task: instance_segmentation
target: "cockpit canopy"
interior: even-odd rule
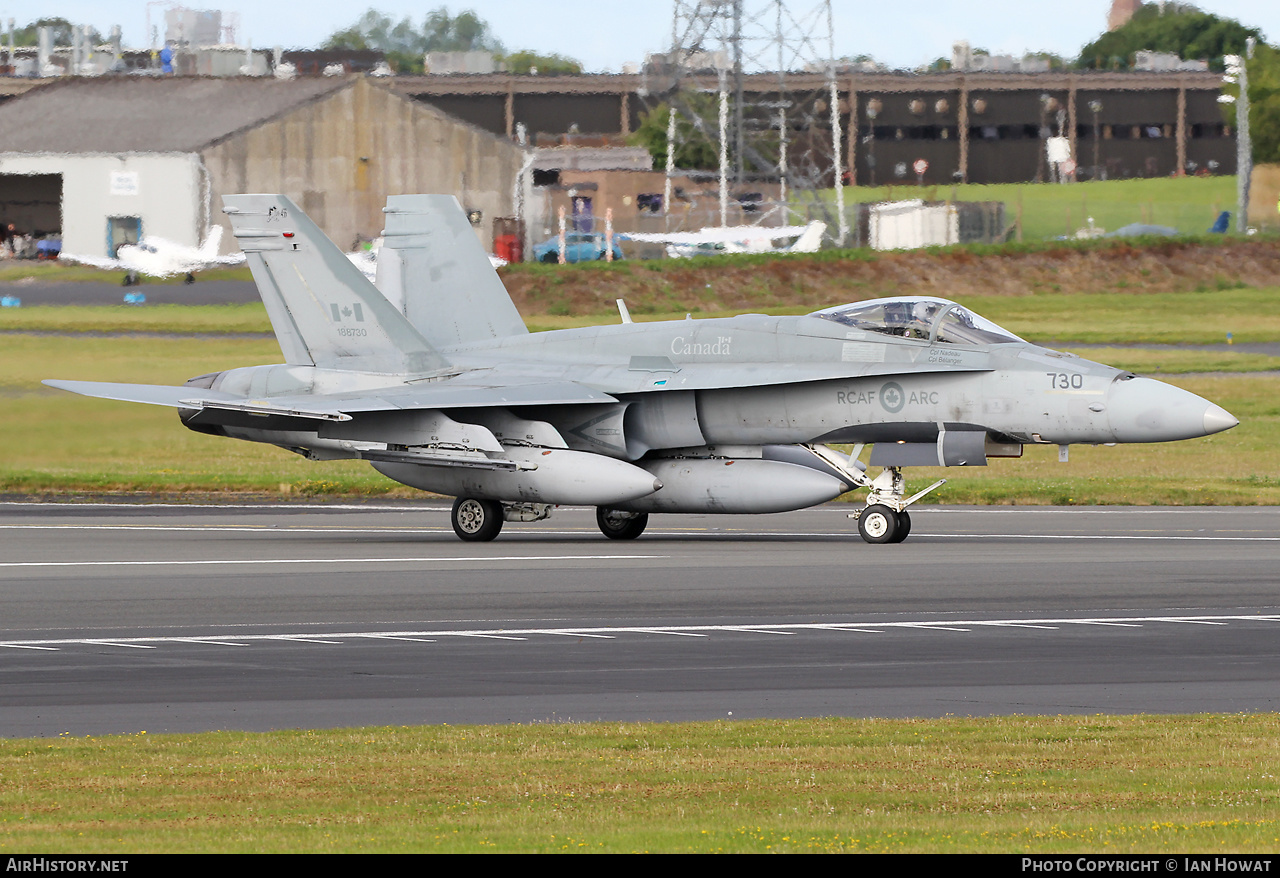
[[[989,345],[1025,341],[996,324],[949,300],[930,297],[899,297],[863,301],[816,311],[808,316],[829,320],[860,330],[940,343],[970,345]]]

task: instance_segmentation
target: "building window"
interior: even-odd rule
[[[663,195],[659,193],[651,193],[649,194],[639,194],[636,199],[638,210],[643,213],[648,213],[657,214],[662,212],[663,206]]]

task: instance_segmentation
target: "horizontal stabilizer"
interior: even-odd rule
[[[45,379],[42,384],[89,397],[181,408],[201,408],[200,404],[193,404],[192,398],[197,395],[203,399],[219,401],[240,401],[239,396],[186,386],[172,386]]]
[[[349,421],[351,417],[339,411],[323,410],[307,405],[278,405],[266,400],[249,400],[212,390],[195,388],[189,385],[171,386],[78,381],[47,379],[42,382],[52,387],[91,397],[196,410],[214,409],[266,416],[279,416],[328,421]]]
[[[284,396],[263,399],[242,397],[189,385],[177,386],[133,384],[46,379],[43,383],[52,387],[91,397],[188,409],[232,411],[257,415],[287,417],[325,421],[347,421],[355,413],[383,411],[607,403],[617,402],[612,395],[571,382],[551,380],[482,384],[460,378],[451,381],[401,385],[363,393]]]

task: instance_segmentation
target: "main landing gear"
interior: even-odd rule
[[[598,506],[596,516],[598,526],[603,534],[611,539],[620,540],[630,540],[639,537],[646,528],[649,514],[629,512]]]
[[[501,503],[497,501],[463,497],[459,497],[454,502],[451,515],[451,522],[456,535],[462,540],[472,542],[492,541],[501,530],[504,522],[504,515]]]
[[[505,521],[530,522],[540,521],[549,517],[553,507],[549,504],[525,502],[504,502],[467,497],[459,497],[454,502],[451,515],[452,526],[457,536],[464,541],[475,542],[491,541],[499,534]]]
[[[886,467],[875,479],[863,478],[861,486],[870,488],[866,507],[858,512],[850,513],[849,517],[857,520],[860,535],[867,543],[899,543],[906,539],[911,530],[911,518],[906,508],[945,483],[945,479],[939,480],[924,490],[908,498],[905,497],[905,482],[899,467]]]

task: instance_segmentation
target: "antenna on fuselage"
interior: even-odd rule
[[[620,315],[622,324],[629,324],[633,323],[631,316],[623,298],[617,298],[616,302]]]

